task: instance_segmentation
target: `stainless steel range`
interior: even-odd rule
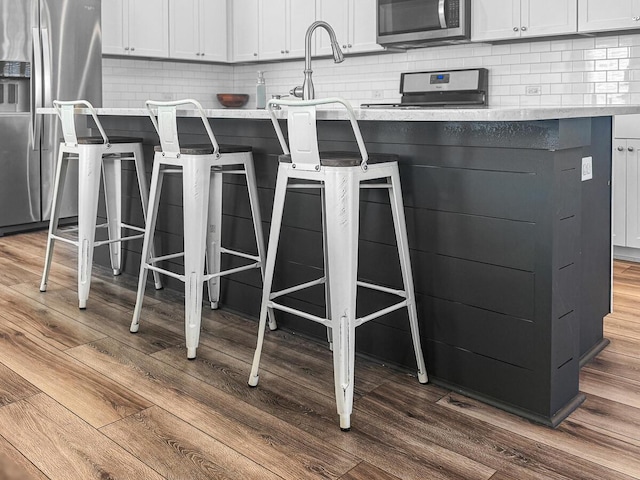
[[[470,107],[479,108],[488,106],[488,70],[484,68],[472,69],[423,72],[409,72],[401,73],[400,84],[400,90],[401,98],[399,103],[365,103],[360,106],[366,108],[466,108]]]

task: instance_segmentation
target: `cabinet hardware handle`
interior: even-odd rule
[[[618,151],[622,151],[625,149],[621,146],[618,146],[617,149]]]
[[[629,152],[633,152],[634,151],[634,147],[630,146],[629,145],[628,150]]]
[[[205,53],[203,52],[202,51],[201,56],[205,56]]]
[[[131,49],[129,50],[134,51],[135,49],[135,47],[131,47]]]
[[[635,16],[633,17],[632,18],[633,21],[638,21],[640,20],[640,16]]]
[[[513,31],[516,32],[520,31],[519,30],[519,28],[517,27],[513,27]]]
[[[129,50],[129,47],[125,47],[124,50],[127,51]]]
[[[342,48],[345,49],[347,48],[347,45],[345,44],[343,44]]]
[[[285,53],[288,54],[289,54],[289,50],[285,50]]]
[[[526,26],[522,26],[521,29],[522,31],[526,31],[527,29],[527,27]]]
[[[253,55],[255,57],[259,56],[258,55],[258,54],[254,52]]]
[[[352,44],[348,44],[348,48],[352,48]]]

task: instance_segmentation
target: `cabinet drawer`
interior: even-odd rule
[[[630,114],[628,115],[618,115],[614,117],[614,138],[640,138],[640,114]]]

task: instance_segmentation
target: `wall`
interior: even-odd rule
[[[183,62],[120,58],[103,58],[103,105],[111,107],[142,107],[147,99],[162,100],[169,100],[188,97],[199,99],[205,108],[219,108],[214,93],[233,90],[233,68],[225,65],[202,64]]]
[[[313,59],[313,78],[317,96],[342,96],[357,105],[363,102],[398,101],[399,73],[409,71],[485,67],[490,70],[490,103],[494,106],[625,104],[640,104],[640,34],[630,34],[493,45],[483,43],[415,49],[400,53],[385,53],[346,57],[344,63],[336,65],[329,58]],[[187,96],[199,98],[205,106],[216,107],[215,93],[226,91],[250,93],[252,97],[246,108],[255,107],[255,82],[257,70],[264,70],[267,83],[267,95],[288,93],[291,88],[303,82],[304,60],[242,65],[210,65],[159,61],[104,58],[103,62],[104,76],[104,106],[139,106],[148,98],[177,98]],[[539,94],[527,95],[527,87],[538,87]]]

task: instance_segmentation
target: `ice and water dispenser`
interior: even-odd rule
[[[0,112],[28,112],[30,100],[30,63],[26,62],[8,62],[0,61]]]

